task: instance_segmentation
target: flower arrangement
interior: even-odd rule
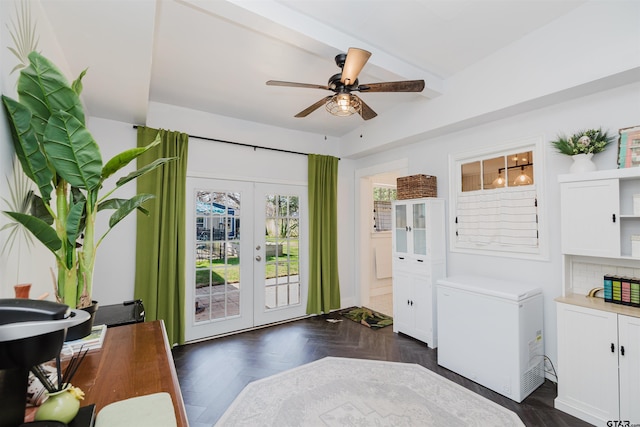
[[[557,140],[551,142],[560,153],[572,156],[572,155],[581,154],[598,153],[604,151],[607,146],[614,141],[615,137],[609,136],[607,132],[603,132],[601,128],[597,129],[590,129],[577,132],[567,138],[565,135],[559,135]]]

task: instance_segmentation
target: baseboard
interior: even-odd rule
[[[378,288],[370,289],[369,295],[372,297],[390,294],[392,294],[393,290],[392,284],[387,286],[379,287]]]
[[[568,403],[558,396],[554,401],[554,407],[561,411],[569,414],[584,421],[598,426],[605,425],[607,420],[602,419],[590,413],[576,407]]]

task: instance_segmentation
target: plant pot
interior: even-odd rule
[[[586,154],[578,154],[571,156],[574,162],[570,168],[570,173],[581,173],[595,171],[597,168],[594,162],[592,161],[593,153]]]
[[[71,393],[69,391],[70,386],[68,384],[63,390],[52,393],[47,393],[48,397],[44,403],[39,407],[35,415],[35,421],[58,421],[67,424],[73,420],[79,411],[80,405],[80,401]]]
[[[15,297],[17,298],[26,299],[30,298],[29,297],[31,285],[30,283],[28,284],[20,284],[14,285]]]
[[[90,318],[86,321],[82,323],[72,327],[67,330],[67,335],[64,341],[72,341],[83,338],[90,334],[94,324],[95,314],[98,309],[98,301],[92,301],[92,305],[88,307],[82,308],[82,309],[90,314]]]

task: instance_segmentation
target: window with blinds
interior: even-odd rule
[[[535,189],[512,188],[498,192],[464,193],[458,196],[455,223],[456,242],[458,247],[471,248],[491,248],[510,251],[536,252],[538,248],[538,226],[537,197]]]
[[[515,257],[535,257],[546,256],[546,248],[541,242],[540,181],[535,172],[541,170],[541,161],[536,157],[536,152],[543,152],[538,147],[541,142],[537,139],[530,144],[506,146],[497,151],[466,153],[450,157],[451,200],[450,215],[451,251],[466,252]]]
[[[374,201],[374,231],[391,231],[392,205],[391,201]]]

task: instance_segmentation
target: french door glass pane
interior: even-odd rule
[[[265,293],[265,309],[267,310],[294,305],[300,303],[300,281],[298,267],[298,251],[299,201],[297,196],[270,194],[265,197],[265,269],[264,273]]]
[[[195,322],[202,322],[223,319],[240,315],[240,272],[240,193],[232,193],[200,190],[195,193],[196,212],[195,283]]]

